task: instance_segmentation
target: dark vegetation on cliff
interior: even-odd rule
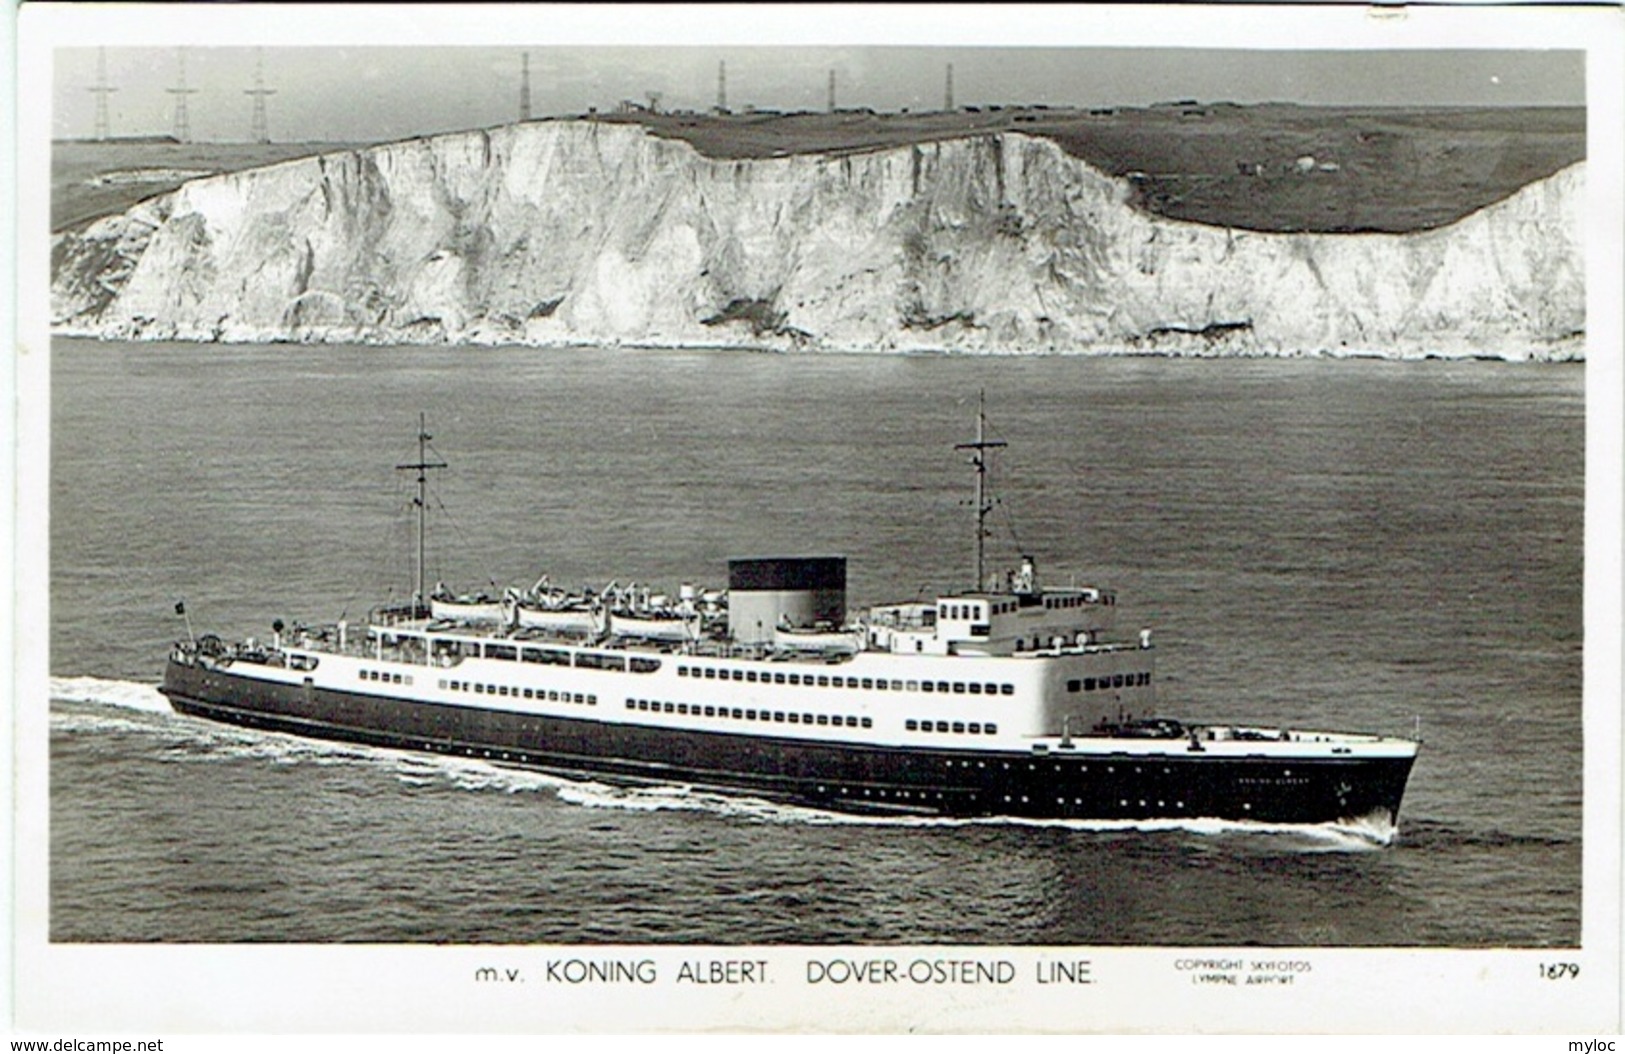
[[[136,202],[173,189],[202,172],[219,175],[365,144],[291,143],[179,143],[171,139],[58,140],[52,144],[51,230],[67,230],[107,215],[123,212]]]
[[[657,135],[685,140],[709,158],[760,159],[799,153],[838,154],[1012,130],[1051,139],[1072,155],[1135,184],[1138,207],[1174,219],[1265,231],[1406,232],[1449,224],[1585,157],[1585,111],[1581,108],[1357,108],[1188,102],[1142,109],[968,107],[955,112],[883,114],[873,112],[595,115],[596,121],[643,124]],[[56,142],[52,159],[52,228],[64,230],[179,185],[193,171],[229,172],[340,148],[340,144],[184,144],[148,141]]]

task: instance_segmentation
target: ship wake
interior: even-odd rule
[[[168,714],[171,710],[168,702],[155,685],[87,676],[57,677],[53,675],[50,679],[50,697],[54,700],[90,704]]]
[[[1373,816],[1332,824],[1276,824],[1208,818],[1137,820],[1032,819],[1012,817],[961,818],[918,815],[849,814],[676,785],[629,787],[560,779],[558,797],[581,806],[639,811],[676,810],[708,812],[741,820],[794,825],[929,828],[1033,827],[1101,834],[1130,833],[1198,835],[1215,838],[1256,840],[1267,849],[1301,852],[1356,852],[1389,846],[1397,840],[1397,827],[1384,816]]]

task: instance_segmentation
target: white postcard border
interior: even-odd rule
[[[1625,383],[1621,314],[1622,62],[1618,9],[1105,8],[915,8],[742,8],[500,7],[321,8],[277,5],[37,5],[24,8],[19,23],[17,444],[15,624],[14,976],[17,1025],[26,1031],[481,1032],[775,1030],[779,1031],[1418,1032],[1540,1031],[1615,1034],[1620,1028],[1621,401]],[[48,329],[50,85],[53,48],[104,45],[350,44],[673,43],[694,34],[693,43],[1012,44],[1274,48],[1532,47],[1584,49],[1588,57],[1588,278],[1584,898],[1581,950],[1487,950],[1083,948],[632,948],[61,945],[48,940],[48,671],[49,336]],[[653,959],[661,976],[674,978],[683,961],[764,960],[776,982],[756,989],[682,987],[662,980],[639,991],[607,986],[478,987],[468,979],[481,967],[539,970],[549,959],[584,956]],[[908,984],[903,989],[809,982],[811,963],[834,959],[1000,959],[1029,977],[1046,961],[1086,959],[1096,982],[1087,988]],[[1233,955],[1244,959],[1303,960],[1312,966],[1292,991],[1204,990],[1191,985],[1180,960]],[[1574,959],[1584,967],[1577,980],[1542,980],[1541,965]]]

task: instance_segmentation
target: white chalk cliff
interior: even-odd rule
[[[551,121],[395,143],[202,179],[56,240],[52,308],[57,332],[125,339],[342,342],[698,345],[876,352],[935,349],[976,353],[1362,354],[1583,358],[1582,162],[1442,229],[1401,235],[1259,233],[1163,219],[1129,206],[1129,188],[1043,139],[1006,133],[844,155],[721,161],[633,126]]]

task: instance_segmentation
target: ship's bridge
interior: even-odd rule
[[[1113,626],[1117,598],[1112,591],[1085,587],[1039,588],[1031,559],[1024,558],[1021,570],[1007,575],[1008,589],[939,594],[934,603],[912,603],[880,606],[869,610],[869,647],[896,653],[984,655],[1009,655],[1052,648],[1099,643],[1099,635]]]

